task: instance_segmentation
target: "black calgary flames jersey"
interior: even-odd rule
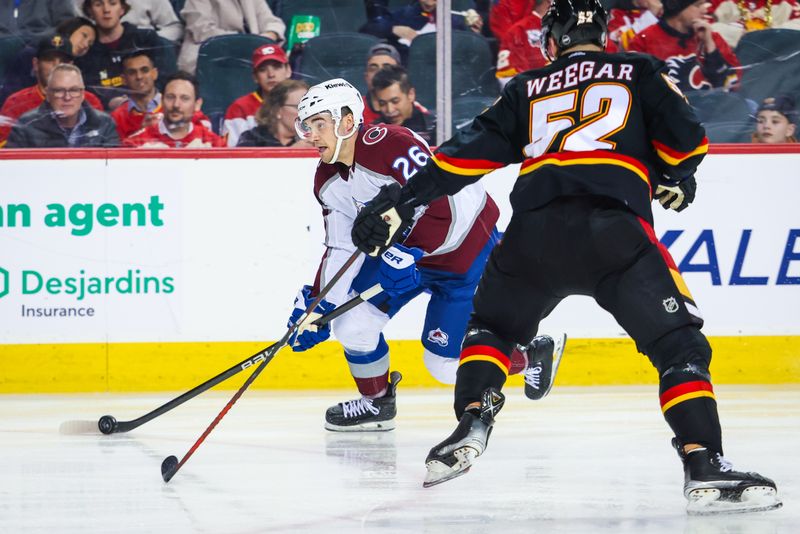
[[[409,182],[414,192],[435,189],[440,193],[452,194],[487,173],[511,163],[521,163],[520,173],[511,195],[511,202],[515,211],[535,209],[560,196],[596,195],[614,198],[628,206],[635,213],[652,223],[651,201],[654,190],[664,175],[675,182],[689,177],[707,152],[708,142],[703,129],[683,95],[667,74],[664,63],[648,55],[634,53],[572,52],[558,59],[547,67],[519,74],[507,84],[500,98],[463,130],[439,148],[425,169]]]

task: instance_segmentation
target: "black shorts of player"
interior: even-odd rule
[[[702,320],[682,277],[665,247],[658,242],[650,224],[614,200],[603,197],[561,197],[537,210],[515,212],[501,241],[493,250],[474,298],[474,309],[469,328],[486,328],[505,341],[525,343],[535,336],[540,322],[568,295],[585,295],[593,297],[601,307],[608,311],[634,340],[640,352],[652,342],[675,329],[689,325],[702,326]]]

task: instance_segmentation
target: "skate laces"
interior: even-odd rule
[[[364,414],[368,411],[377,416],[381,410],[373,405],[373,399],[366,398],[362,397],[351,401],[342,402],[343,414],[345,418],[355,417]]]
[[[726,459],[720,454],[716,452],[716,458],[719,464],[720,471],[725,472],[733,471],[733,463]]]
[[[543,370],[542,364],[537,362],[535,366],[526,368],[524,372],[523,371],[524,380],[526,383],[536,389],[539,389],[541,382],[541,374]]]

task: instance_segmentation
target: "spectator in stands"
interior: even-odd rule
[[[279,43],[284,40],[285,24],[280,18],[274,15],[264,0],[187,0],[181,12],[182,16],[186,23],[186,31],[178,61],[179,68],[190,73],[195,73],[199,47],[202,42],[212,37],[240,33],[247,33],[261,35]]]
[[[375,74],[383,67],[389,65],[393,66],[400,65],[401,61],[400,55],[396,48],[387,43],[380,43],[373,46],[369,51],[364,75],[367,87],[367,91],[363,98],[365,104],[364,109],[363,118],[364,124],[370,124],[379,119],[380,114],[377,96],[375,94],[372,85],[372,80]]]
[[[169,0],[131,0],[130,9],[121,21],[130,23],[140,29],[154,30],[159,36],[175,43],[180,43],[183,36],[183,24],[177,16]]]
[[[534,10],[536,6],[536,0],[500,0],[493,3],[490,11],[489,24],[492,33],[499,42],[502,42],[511,27]]]
[[[496,76],[503,86],[518,73],[545,66],[548,62],[541,49],[541,22],[542,18],[549,8],[551,0],[536,0],[534,8],[528,13],[511,26],[500,41],[497,64]]]
[[[636,34],[657,23],[663,11],[663,5],[661,0],[617,0],[609,12],[608,29],[608,39],[612,41],[622,50],[627,50],[629,43]]]
[[[73,62],[70,41],[64,36],[57,34],[52,37],[42,39],[32,60],[32,65],[35,75],[36,83],[9,96],[0,109],[0,148],[4,145],[12,127],[19,117],[28,112],[37,108],[45,101],[47,80],[55,67],[60,64]],[[95,95],[85,91],[84,96],[87,103],[98,110],[103,110],[103,106]]]
[[[29,44],[12,58],[7,60],[4,78],[0,82],[0,106],[4,103],[8,96],[37,82],[36,73],[31,68],[32,60],[36,55],[41,39],[37,42]],[[55,28],[55,33],[69,38],[72,48],[72,56],[76,58],[85,55],[96,38],[96,31],[92,22],[82,17],[73,17],[63,21]],[[53,36],[48,34],[47,38]]]
[[[381,116],[379,121],[406,127],[420,135],[429,145],[436,141],[436,127],[433,118],[428,110],[415,101],[416,93],[414,88],[411,84],[407,73],[402,66],[386,66],[376,73],[372,80],[373,88],[377,97]]]
[[[76,16],[75,7],[72,0],[5,0],[0,3],[0,37],[11,36],[18,36],[26,41],[35,43],[51,34],[56,26],[64,20]]]
[[[797,143],[795,135],[797,130],[798,114],[794,99],[788,95],[781,95],[765,99],[759,107],[756,115],[757,121],[756,130],[752,136],[752,143]]]
[[[237,147],[312,147],[310,143],[298,137],[295,128],[295,121],[298,115],[297,106],[308,89],[308,85],[301,81],[288,79],[277,84],[269,93],[260,107],[255,117],[257,126],[241,134]]]
[[[253,53],[252,58],[253,79],[257,86],[255,91],[238,98],[227,108],[221,131],[222,135],[227,139],[228,146],[237,146],[240,134],[256,126],[256,114],[269,93],[279,83],[290,78],[292,73],[287,56],[283,49],[277,44],[260,45]]]
[[[112,98],[126,94],[121,89],[123,85],[122,70],[122,58],[134,50],[148,50],[157,55],[161,45],[155,32],[148,30],[140,30],[130,23],[121,22],[122,17],[130,10],[127,0],[83,0],[82,7],[84,14],[95,22],[98,35],[97,39],[89,50],[87,54],[76,61],[76,65],[83,71],[87,86],[96,91],[106,106]]]
[[[715,20],[710,27],[722,36],[731,47],[735,47],[743,34],[748,32],[771,28],[800,29],[800,4],[795,0],[711,0],[711,7],[710,12]]]
[[[223,139],[201,124],[194,121],[194,115],[200,111],[202,104],[197,79],[191,74],[179,71],[168,78],[165,84],[163,98],[163,115],[158,122],[138,131],[124,140],[125,146],[152,148],[199,148],[222,147],[226,146]]]
[[[150,51],[142,50],[133,52],[123,59],[123,77],[128,93],[124,101],[110,113],[116,124],[120,139],[124,139],[143,128],[147,128],[161,120],[163,116],[162,95],[158,90],[156,84],[159,74]],[[207,116],[201,111],[197,111],[193,117],[194,122],[207,129],[211,129],[211,123]]]
[[[11,130],[6,146],[10,148],[104,147],[119,146],[119,140],[113,120],[108,115],[89,106],[84,99],[85,85],[80,71],[76,66],[69,64],[59,64],[54,67],[47,81],[46,101],[34,110],[23,115]]]
[[[413,40],[420,34],[435,32],[436,28],[436,10],[437,0],[416,0],[409,5],[393,11],[378,8],[386,5],[386,1],[378,0],[367,1],[367,22],[360,31],[371,34],[390,41],[400,52],[403,57],[407,56],[408,48]],[[475,10],[471,9],[459,14],[452,14],[452,30],[470,30],[480,35],[483,25],[483,20]]]
[[[648,53],[666,62],[671,76],[682,90],[698,90],[714,88],[734,89],[738,82],[736,71],[740,65],[732,50],[720,35],[712,31],[708,22],[704,17],[709,4],[704,0],[665,0],[662,17],[658,23],[647,28],[635,36],[629,45],[627,50]]]

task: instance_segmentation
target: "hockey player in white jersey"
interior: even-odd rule
[[[401,374],[395,371],[390,374],[389,348],[381,331],[395,312],[424,291],[431,293],[421,336],[426,368],[440,383],[455,383],[461,343],[472,306],[474,292],[489,253],[499,236],[495,226],[500,211],[479,183],[419,210],[404,240],[377,258],[361,257],[315,310],[322,315],[379,282],[384,291],[332,322],[333,332],[344,347],[344,355],[361,397],[335,405],[327,410],[325,428],[335,431],[380,431],[393,429],[396,412],[395,393]],[[298,105],[297,133],[316,147],[321,155],[314,182],[314,193],[321,206],[325,224],[325,250],[313,284],[302,287],[288,324],[294,324],[308,305],[356,249],[351,240],[351,229],[358,210],[388,184],[403,184],[432,156],[429,147],[419,136],[404,127],[384,124],[367,127],[362,125],[363,101],[358,91],[344,79],[333,79],[312,87]],[[566,337],[538,336],[506,362],[509,373],[520,372],[526,376],[525,395],[536,400],[548,393],[562,353]],[[294,351],[305,351],[330,337],[330,328],[301,327],[290,341]]]

